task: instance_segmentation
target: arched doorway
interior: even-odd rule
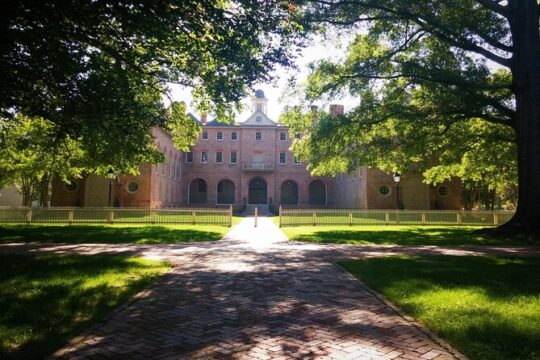
[[[267,183],[263,178],[259,177],[254,177],[256,178],[251,179],[249,183],[249,191],[248,200],[249,204],[267,204]]]
[[[298,203],[298,185],[295,181],[291,180],[286,180],[288,181],[283,182],[281,186],[281,204],[284,205],[297,205]]]
[[[201,179],[196,179],[191,182],[189,189],[189,204],[206,204],[208,200],[207,197],[207,185],[205,181]]]
[[[218,183],[217,190],[217,204],[223,204],[227,205],[235,203],[235,187],[233,182],[225,179],[226,180],[222,180]]]
[[[310,183],[309,188],[309,203],[310,205],[321,206],[325,206],[327,201],[326,196],[326,188],[323,182],[319,180],[315,180]]]

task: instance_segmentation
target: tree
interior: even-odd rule
[[[33,200],[39,200],[40,205],[47,206],[49,199],[51,181],[57,176],[65,181],[82,176],[85,165],[84,161],[85,155],[78,142],[70,138],[62,138],[58,136],[55,124],[42,118],[31,118],[18,116],[16,122],[0,121],[0,168],[3,175],[3,181],[16,185],[23,197],[22,205],[30,206]]]
[[[434,0],[313,0],[300,3],[308,30],[317,30],[320,24],[333,24],[359,33],[350,47],[347,59],[342,62],[324,61],[318,64],[310,79],[307,94],[310,99],[331,96],[345,89],[361,97],[361,105],[343,117],[332,119],[323,117],[310,136],[317,137],[319,133],[336,142],[325,147],[334,155],[340,153],[342,157],[328,156],[320,149],[313,157],[304,152],[312,165],[327,161],[327,168],[331,170],[351,161],[352,157],[362,153],[359,147],[368,144],[370,153],[387,153],[394,164],[405,165],[424,161],[433,162],[433,158],[418,157],[423,152],[438,157],[444,155],[445,148],[434,151],[451,132],[461,133],[455,148],[476,144],[475,139],[484,139],[483,150],[495,145],[512,148],[516,143],[519,190],[519,199],[516,214],[510,222],[497,230],[540,238],[540,188],[537,180],[540,174],[540,53],[539,17],[540,7],[536,0],[458,0],[450,2]],[[473,133],[468,134],[473,121],[478,122]]]
[[[7,121],[17,122],[16,114],[47,119],[57,126],[58,135],[80,139],[91,158],[102,164],[124,160],[129,163],[152,149],[152,139],[147,135],[151,126],[166,127],[169,117],[161,102],[168,82],[176,83],[195,88],[199,98],[211,103],[217,112],[224,113],[243,96],[247,87],[256,81],[266,80],[271,69],[278,64],[288,64],[288,45],[295,37],[296,26],[289,15],[289,6],[281,1],[240,0],[236,1],[157,0],[55,1],[8,0],[4,2],[0,16],[0,116]]]

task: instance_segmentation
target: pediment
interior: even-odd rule
[[[267,115],[260,111],[255,111],[257,112],[253,113],[250,117],[240,124],[240,126],[269,126],[276,127],[278,124],[270,119]]]

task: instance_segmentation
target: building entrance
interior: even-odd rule
[[[248,204],[267,204],[267,183],[262,177],[256,177],[250,180],[249,187]]]

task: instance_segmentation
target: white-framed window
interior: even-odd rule
[[[136,181],[132,181],[127,184],[126,189],[128,193],[132,194],[136,193],[139,189],[139,185]]]
[[[202,153],[201,151],[201,163],[208,163],[208,153],[203,151]]]
[[[236,164],[237,162],[237,153],[236,151],[232,151],[230,154],[230,163],[232,164]]]
[[[299,159],[295,156],[294,157],[294,163],[296,164],[300,164],[300,163]]]
[[[202,134],[202,140],[208,140],[208,133],[207,131],[203,131]]]
[[[223,140],[223,132],[219,131],[216,134],[216,140]]]
[[[286,153],[284,152],[280,152],[279,155],[279,163],[282,164],[286,164]]]
[[[301,134],[300,133],[296,133],[295,136],[296,139],[301,139]]]
[[[390,187],[387,185],[380,185],[378,189],[379,194],[383,196],[389,196],[391,193],[391,187]]]
[[[237,132],[232,132],[231,135],[231,140],[235,141],[236,139],[237,141]]]
[[[256,131],[256,137],[255,135],[256,140],[262,140],[262,134],[259,130],[257,133]]]
[[[284,132],[280,132],[280,141],[286,141],[286,133]]]
[[[215,159],[216,163],[222,163],[223,158],[223,154],[222,151],[218,151],[217,150]]]
[[[193,163],[193,151],[192,153],[191,151],[186,153],[186,162],[189,163]]]

